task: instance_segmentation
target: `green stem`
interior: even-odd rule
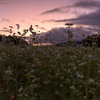
[[[88,100],[88,82],[90,69],[90,65],[88,69],[87,80],[86,91],[86,100]]]

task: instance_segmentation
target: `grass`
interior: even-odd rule
[[[48,46],[42,46],[22,45],[16,45],[12,44],[12,45],[2,42],[0,44],[0,100],[100,100],[100,52],[100,48],[94,47],[88,47],[80,46],[76,47],[68,46],[64,47]]]

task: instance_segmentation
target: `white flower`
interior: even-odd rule
[[[79,64],[79,66],[82,66],[86,64],[86,62],[82,62],[84,63]]]
[[[84,76],[82,75],[80,75],[80,78],[84,78]]]
[[[62,79],[64,79],[63,75],[61,78]]]
[[[61,87],[65,85],[60,84]]]
[[[72,69],[68,69],[67,73],[69,74],[71,70]]]
[[[100,73],[100,71],[99,69],[97,73]]]
[[[18,89],[19,94],[23,89],[22,85],[21,88]]]
[[[70,89],[75,89],[75,87],[73,86],[71,86]]]
[[[77,60],[77,63],[80,63],[82,61]]]
[[[8,66],[9,71],[11,68],[11,66]]]
[[[82,87],[82,85],[78,86],[81,87]]]
[[[78,67],[73,67],[73,70],[76,70],[77,68]]]
[[[46,81],[43,83],[49,83],[51,81]]]
[[[82,96],[85,98],[86,98],[86,96]]]
[[[35,71],[33,70],[31,70],[31,73]]]
[[[36,81],[38,79],[36,78],[32,80],[32,83]]]
[[[27,70],[28,69],[25,69],[25,73]]]
[[[25,94],[25,96],[30,96],[26,94]]]
[[[23,48],[21,48],[21,51],[25,51],[25,49]]]
[[[71,82],[70,79],[65,80],[68,82]]]
[[[88,82],[90,83],[94,83],[94,80],[91,78],[89,78]]]
[[[12,71],[8,70],[6,70],[6,74],[12,75],[13,74]]]
[[[88,55],[88,59],[89,58],[93,57],[93,55]]]

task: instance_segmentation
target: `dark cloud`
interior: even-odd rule
[[[8,19],[3,18],[2,21],[10,22],[10,20]]]
[[[83,25],[87,26],[85,25],[93,27],[98,28],[100,27],[100,20],[99,22],[100,16],[100,9],[96,11],[88,14],[82,15],[78,16],[80,17],[70,19],[66,19],[56,20],[54,19],[42,21],[45,22],[52,22],[61,23],[61,22],[65,23],[69,23],[70,22],[74,24],[75,25]]]
[[[22,20],[20,21],[24,22],[26,21]]]
[[[9,6],[11,5],[7,3],[0,3],[0,5],[4,5]]]
[[[76,2],[73,6],[70,7],[75,7],[86,8],[84,9],[88,8],[92,8],[93,10],[94,6],[96,8],[100,8],[100,2],[96,1],[78,1],[80,2]]]
[[[32,20],[41,21],[39,19],[33,18]]]
[[[96,11],[85,15],[82,15],[76,18],[69,19],[59,20],[55,20],[55,22],[69,22],[69,21],[75,24],[86,25],[92,26],[96,26],[99,27],[100,25],[100,20],[99,22],[100,16],[100,9]]]
[[[57,20],[53,19],[49,19],[51,20],[43,20],[42,23],[49,22],[55,22]]]
[[[59,28],[54,28],[46,32],[42,32],[39,36],[39,39],[42,35],[42,37],[46,37],[46,34],[50,34],[50,37],[49,35],[47,43],[50,43],[50,39],[51,40],[54,42],[61,42],[62,40],[62,34],[63,36],[63,40],[66,39],[64,42],[66,42],[67,41],[68,33],[67,34],[68,29],[66,28],[61,27]],[[84,38],[85,38],[89,35],[91,35],[96,34],[92,31],[94,30],[86,29],[83,27],[74,27],[76,28],[71,27],[70,30],[73,34],[75,36],[70,40],[75,40],[76,38],[77,41],[81,41],[83,39],[82,35],[86,35],[85,36]],[[42,43],[45,43],[44,38],[42,38]],[[28,37],[27,39],[30,40],[32,39]]]
[[[51,10],[46,11],[40,14],[41,15],[54,13],[62,13],[63,11],[61,7],[59,8],[55,8]]]
[[[78,1],[74,2],[74,4],[70,5],[67,4],[67,5],[60,7],[49,10],[46,11],[41,13],[40,15],[48,14],[57,13],[66,13],[70,12],[70,9],[76,10],[74,9],[78,8],[87,9],[88,10],[89,9],[94,10],[94,8],[100,8],[100,2],[96,1],[97,0],[93,1],[95,0],[89,1],[91,0],[83,1],[79,0],[81,1],[76,2]],[[78,13],[74,11],[73,13]]]
[[[7,3],[6,0],[0,0],[0,5],[10,6],[12,4]]]
[[[47,29],[43,27],[39,27],[39,29],[44,30],[48,31],[47,30]]]
[[[66,38],[67,41],[67,37],[68,33],[67,34],[68,29],[66,28],[60,27],[62,28],[54,28],[47,32],[41,33],[40,37],[41,36],[44,36],[45,34],[49,34],[51,32],[49,39],[49,41],[52,40],[56,42],[57,40],[60,41],[62,40],[62,34],[64,38]],[[73,27],[70,29],[74,36],[72,39],[72,40],[76,40],[75,39],[79,41],[83,40],[82,39],[82,35],[86,35],[85,38],[87,35],[91,35],[94,34],[93,31],[89,30],[87,30],[83,27],[79,27],[73,28]],[[77,34],[78,37],[76,37]],[[43,34],[44,35],[42,35],[42,34]]]

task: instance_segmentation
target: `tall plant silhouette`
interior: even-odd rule
[[[69,45],[70,40],[73,36],[72,32],[70,30],[69,32],[70,27],[74,24],[70,23],[66,23],[65,25],[69,26],[65,28],[68,28],[68,31],[67,30],[68,36],[68,41],[67,41]]]

